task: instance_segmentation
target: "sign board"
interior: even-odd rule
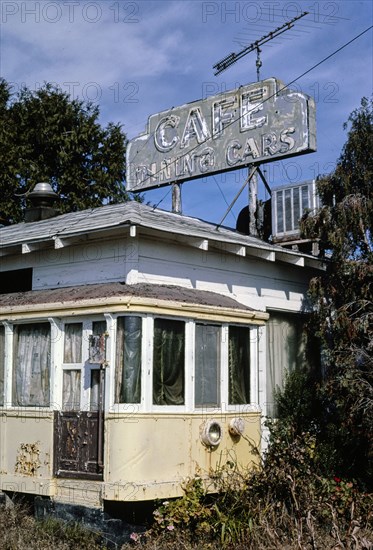
[[[127,191],[142,191],[164,185],[189,180],[243,167],[253,163],[260,164],[297,155],[316,151],[316,136],[315,105],[313,99],[303,93],[286,88],[282,82],[274,78],[265,80],[197,101],[150,116],[146,132],[131,140],[127,146]]]

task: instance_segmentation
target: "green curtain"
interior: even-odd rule
[[[220,326],[196,324],[195,331],[195,406],[220,406],[220,358],[221,330]]]
[[[142,318],[134,316],[127,316],[117,318],[117,350],[116,373],[116,390],[115,403],[140,403],[141,399],[141,352],[142,330]]]
[[[185,401],[184,396],[184,373],[185,351],[185,323],[181,321],[168,320],[162,319],[155,319],[154,324],[154,341],[153,364],[153,403],[157,405],[183,405]]]

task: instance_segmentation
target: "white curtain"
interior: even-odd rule
[[[82,359],[82,323],[66,323],[64,329],[65,336],[64,339],[64,363],[81,363]]]
[[[13,405],[17,406],[49,406],[50,402],[50,349],[51,343],[49,322],[48,323],[35,324],[19,325],[15,327],[14,336],[14,357],[13,380]]]
[[[63,410],[67,411],[72,410],[76,411],[80,410],[80,403],[81,381],[81,370],[67,370],[67,369],[63,371]]]
[[[305,343],[303,330],[304,318],[298,315],[271,313],[269,321],[267,323],[267,369],[266,374],[267,380],[266,387],[267,415],[276,418],[275,392],[283,387],[287,372],[292,372],[297,368],[306,360],[305,355]]]

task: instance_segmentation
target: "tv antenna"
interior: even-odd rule
[[[242,50],[237,53],[231,53],[213,66],[215,70],[215,76],[227,69],[247,54],[256,50],[257,56],[256,62],[257,74],[257,81],[260,82],[260,70],[262,63],[260,56],[261,50],[260,46],[277,37],[293,27],[295,22],[310,13],[305,11],[279,27],[265,35]],[[256,224],[258,200],[257,195],[258,184],[257,175],[258,172],[270,195],[271,191],[266,181],[265,176],[260,170],[259,165],[253,163],[249,165],[249,174],[247,179],[239,192],[238,196],[248,184],[249,188],[249,234],[253,236],[257,236],[258,232]],[[238,197],[237,195],[218,227],[220,226]]]
[[[306,11],[295,17],[281,26],[270,32],[237,53],[231,53],[213,66],[215,70],[215,76],[219,75],[222,72],[238,61],[240,59],[252,51],[256,50],[257,54],[256,64],[257,70],[257,81],[260,81],[260,70],[262,63],[260,56],[261,50],[259,47],[280,35],[293,27],[295,22],[310,13]]]

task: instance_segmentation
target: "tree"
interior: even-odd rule
[[[345,126],[348,131],[347,139],[334,171],[331,175],[320,178],[317,188],[323,205],[315,216],[307,215],[303,221],[303,228],[306,236],[319,239],[321,251],[327,257],[327,268],[324,275],[313,279],[310,290],[315,312],[310,330],[316,332],[321,339],[322,353],[322,379],[318,394],[323,411],[320,417],[319,437],[329,448],[340,474],[356,478],[366,484],[373,481],[373,321],[373,155],[373,101],[363,98],[360,108],[352,112]]]
[[[124,201],[130,198],[124,189],[126,137],[119,124],[110,123],[104,128],[98,123],[99,107],[76,99],[71,100],[68,95],[49,83],[35,92],[24,88],[17,94],[12,94],[6,80],[0,80],[0,153],[2,161],[2,168],[0,176],[1,211],[0,216],[12,224],[23,219],[22,212],[25,205],[25,200],[18,199],[14,196],[30,192],[36,183],[48,181],[59,196],[56,206],[61,213]]]

